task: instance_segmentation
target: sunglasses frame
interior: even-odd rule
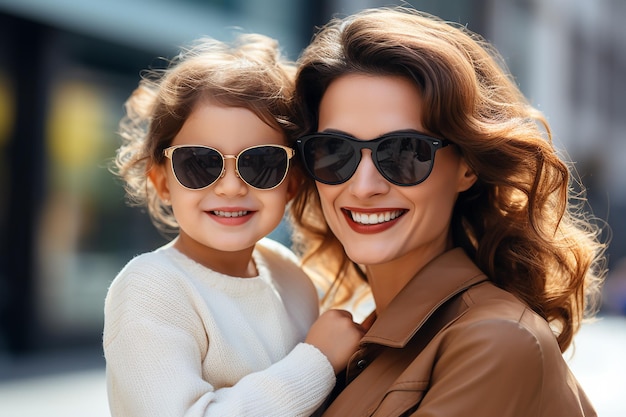
[[[392,184],[399,186],[414,186],[419,184],[426,180],[430,175],[434,165],[435,155],[437,150],[452,144],[449,140],[437,138],[415,131],[400,131],[384,134],[374,139],[368,140],[364,140],[358,139],[348,134],[332,131],[334,132],[318,132],[303,136],[296,141],[301,160],[306,170],[314,180],[329,185],[337,185],[342,184],[350,180],[356,171],[362,159],[362,149],[369,149],[372,153],[372,160],[380,175]],[[386,140],[394,138],[413,138],[427,143],[431,150],[431,162],[430,167],[426,175],[420,181],[409,183],[401,183],[390,178],[383,171],[375,155],[378,151],[379,145]],[[344,140],[348,142],[354,151],[356,156],[356,164],[351,175],[342,181],[329,181],[323,180],[313,173],[313,167],[310,167],[305,158],[305,146],[308,141],[319,137],[324,138],[331,138]]]
[[[275,144],[257,145],[246,148],[241,151],[236,155],[224,154],[215,148],[203,145],[186,145],[176,145],[163,149],[163,155],[170,160],[170,166],[173,174],[176,180],[183,188],[194,191],[198,191],[203,190],[213,185],[221,178],[225,175],[226,169],[226,159],[235,159],[235,173],[246,185],[254,189],[264,191],[275,189],[281,185],[287,176],[289,169],[291,165],[290,160],[295,156],[295,150],[288,146]],[[279,148],[286,152],[287,160],[287,165],[282,179],[275,185],[269,188],[259,188],[249,183],[246,179],[242,177],[239,171],[239,157],[246,152],[254,149],[266,147]],[[222,157],[222,166],[221,171],[214,181],[200,188],[191,188],[184,185],[179,179],[174,166],[173,154],[176,150],[181,148],[202,148],[214,151]]]

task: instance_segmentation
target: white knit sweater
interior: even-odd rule
[[[238,278],[224,275],[208,269],[186,257],[169,244],[153,252],[138,256],[129,262],[112,283],[105,302],[105,319],[103,343],[106,362],[107,386],[111,413],[113,417],[278,416],[309,416],[323,401],[334,386],[335,376],[332,367],[325,356],[313,346],[302,342],[311,324],[318,316],[318,299],[313,285],[299,267],[295,256],[283,246],[265,238],[257,245],[253,255],[259,274],[253,278]]]

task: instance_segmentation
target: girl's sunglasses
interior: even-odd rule
[[[254,146],[243,150],[237,155],[224,155],[214,148],[196,145],[182,145],[169,147],[164,150],[164,156],[170,159],[173,173],[180,185],[190,190],[199,190],[210,186],[225,174],[225,159],[235,159],[237,176],[243,180],[247,185],[260,190],[269,190],[277,187],[285,180],[289,166],[289,160],[294,156],[295,151],[287,146],[275,145],[266,145]]]
[[[436,151],[452,143],[446,140],[434,138],[417,132],[409,131],[389,133],[372,140],[360,140],[346,134],[333,132],[320,132],[305,136],[297,140],[297,145],[303,162],[310,175],[317,181],[325,184],[336,185],[348,181],[354,174],[360,162],[362,149],[369,149],[372,153],[372,159],[377,169],[384,178],[395,185],[404,186],[414,186],[426,180],[432,171]]]

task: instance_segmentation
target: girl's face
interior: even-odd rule
[[[269,190],[254,189],[238,177],[235,171],[235,159],[226,158],[224,176],[205,189],[191,190],[184,187],[175,178],[169,158],[150,172],[150,177],[161,199],[170,202],[180,230],[175,246],[189,257],[204,265],[231,275],[238,275],[235,270],[225,271],[221,266],[227,258],[230,263],[236,263],[236,254],[241,254],[241,263],[246,266],[255,243],[272,231],[281,221],[287,203],[293,195],[295,186],[290,175],[277,187]],[[287,145],[283,134],[267,125],[252,112],[244,108],[228,107],[204,101],[197,104],[170,145],[201,145],[214,148],[224,155],[237,155],[243,150],[252,146],[273,144]]]
[[[450,247],[449,228],[452,210],[458,193],[469,188],[476,179],[453,145],[437,150],[432,172],[424,182],[414,186],[398,186],[387,181],[377,170],[372,160],[370,150],[362,150],[362,159],[354,175],[347,182],[337,185],[328,185],[316,183],[325,217],[331,229],[341,242],[350,258],[357,263],[368,265],[398,264],[404,261],[412,264],[417,260],[430,260]],[[428,134],[423,127],[421,118],[422,110],[422,101],[418,88],[410,81],[402,77],[390,76],[371,76],[360,74],[351,74],[339,78],[332,82],[326,91],[320,104],[319,131],[339,131],[363,140],[370,140],[390,132],[402,130],[415,130]]]

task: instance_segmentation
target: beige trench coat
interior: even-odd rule
[[[348,417],[352,416],[495,417],[560,417],[597,416],[592,406],[567,366],[548,323],[511,294],[493,285],[461,249],[454,249],[436,258],[413,278],[374,323],[361,342],[360,349],[350,360],[346,373],[348,384],[322,416]]]

